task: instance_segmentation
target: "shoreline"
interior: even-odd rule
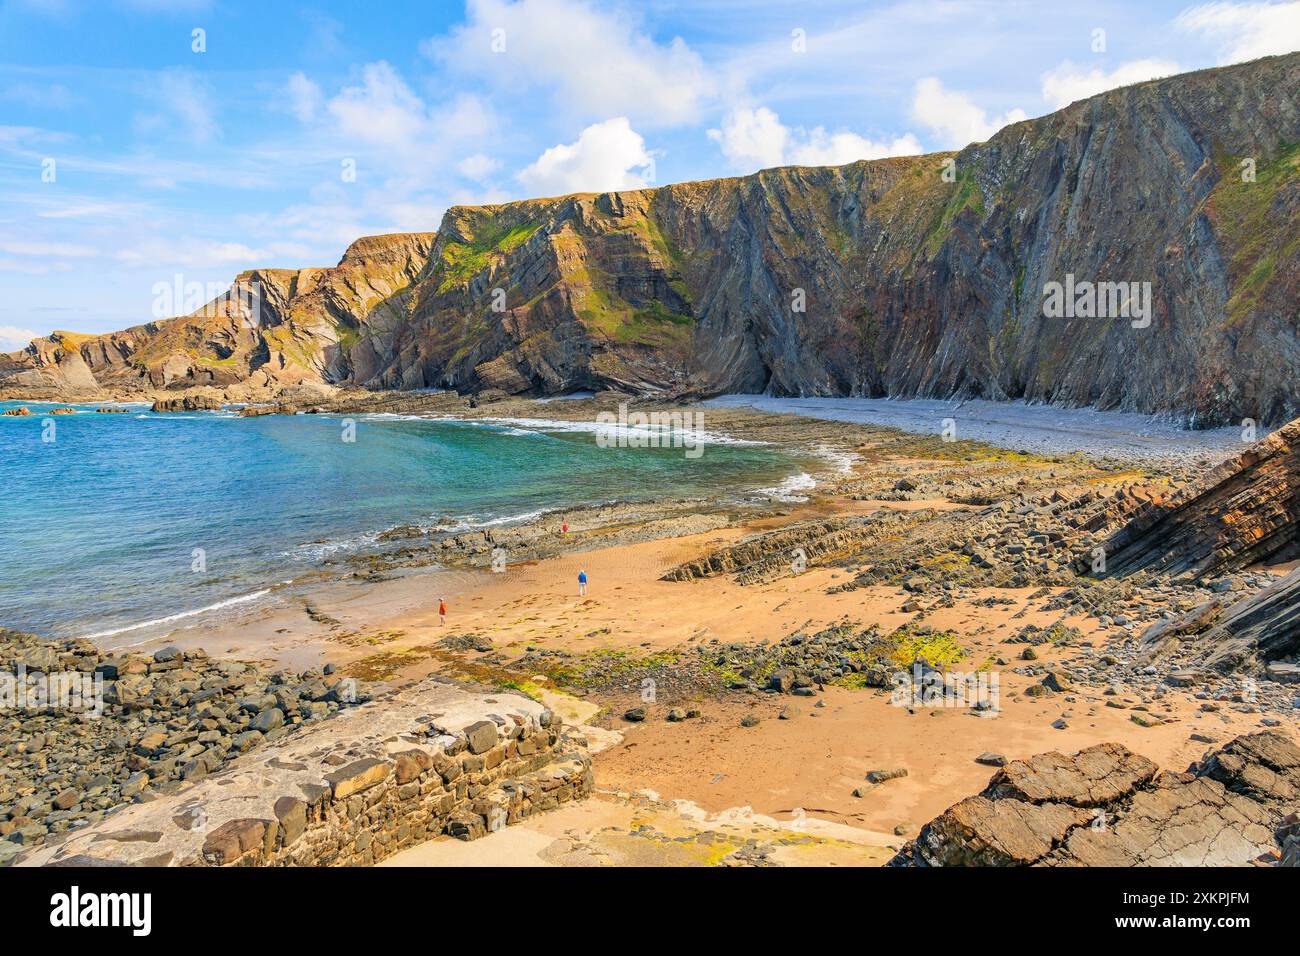
[[[518,524],[430,534],[423,528],[399,532],[385,555],[353,555],[277,590],[234,616],[195,621],[131,645],[136,652],[166,645],[306,672],[329,664],[369,686],[403,688],[430,675],[514,691],[580,712],[579,731],[602,746],[593,756],[597,794],[564,814],[620,829],[631,825],[626,795],[654,793],[648,813],[675,815],[675,801],[730,820],[741,807],[780,827],[802,819],[861,831],[871,851],[838,849],[847,861],[877,865],[921,825],[984,784],[991,770],[976,758],[989,751],[1013,759],[1049,750],[1072,751],[1113,739],[1171,768],[1198,758],[1210,740],[1258,730],[1265,717],[1296,736],[1297,717],[1277,699],[1205,709],[1194,688],[1171,688],[1141,670],[1140,634],[1161,612],[1198,601],[1204,587],[1138,589],[1089,610],[1071,596],[1079,582],[1048,545],[1035,545],[1043,560],[1011,542],[1055,535],[1036,502],[1080,500],[1102,508],[1125,488],[1176,488],[1199,471],[1181,458],[1150,458],[1139,468],[1106,455],[1042,455],[873,426],[722,408],[709,425],[818,456],[825,468],[801,500],[744,502],[696,497],[562,510]],[[758,662],[784,641],[842,630],[886,636],[915,635],[922,645],[957,648],[956,668],[992,667],[1002,676],[998,719],[979,719],[971,710],[891,707],[888,691],[838,682],[813,701],[770,692]],[[1082,681],[1105,655],[1124,662],[1108,696],[1096,687],[1038,693],[1048,677]],[[907,776],[865,788],[864,775],[897,768]],[[565,415],[590,416],[598,401],[561,402]],[[437,843],[412,853],[411,862],[446,860]],[[556,838],[540,823],[524,853]],[[1281,567],[1244,576],[1242,587],[1256,588]],[[1214,695],[1240,693],[1238,680],[1216,680]],[[788,567],[792,548],[807,550],[806,569]],[[503,547],[509,556],[503,572],[492,571],[493,553]],[[585,598],[576,593],[579,568],[592,582]],[[652,703],[641,698],[647,677],[659,688]],[[445,627],[435,611],[441,597],[451,606]],[[689,709],[701,715],[683,722],[669,715]],[[988,548],[987,564],[966,560]]]
[[[469,533],[517,531],[528,537],[544,537],[549,526],[594,512],[607,524],[647,523],[643,513],[667,511],[678,518],[722,511],[732,518],[756,510],[777,513],[825,494],[851,472],[861,456],[847,447],[853,440],[887,435],[910,436],[924,443],[938,432],[908,429],[951,404],[935,400],[767,399],[762,396],[725,396],[681,407],[724,418],[711,434],[724,443],[773,445],[795,460],[820,461],[822,469],[796,472],[779,485],[736,491],[715,499],[666,497],[641,501],[613,500],[575,507],[555,506],[528,513],[443,525],[396,524],[336,539],[302,543],[285,550],[285,555],[321,547],[324,561],[303,567],[289,579],[255,583],[252,590],[197,609],[183,609],[89,634],[59,634],[98,641],[197,617],[193,624],[153,633],[143,639],[105,644],[105,648],[144,648],[169,642],[192,646],[190,642],[217,629],[251,628],[272,643],[263,624],[270,618],[279,633],[294,616],[294,608],[320,595],[347,591],[360,566],[367,569],[370,585],[384,583],[382,576],[399,569],[412,576],[435,576],[459,570],[458,564],[443,565],[428,557],[390,563],[378,545],[422,536],[447,540]],[[356,414],[379,420],[415,420],[540,429],[554,425],[585,432],[598,431],[597,415],[627,402],[639,409],[679,408],[673,403],[638,401],[626,395],[585,395],[530,399],[507,398],[471,407],[453,392],[415,392],[359,393],[340,391],[331,402],[311,405],[328,415]],[[1095,415],[1165,431],[1164,435],[1205,436],[1211,433],[1176,430],[1154,418],[1133,413],[1109,413],[1044,406],[1038,412],[1089,426]],[[1162,445],[1146,451],[1141,460],[1161,475],[1188,467],[1189,459],[1228,454],[1216,443],[1161,456]],[[1051,455],[1100,461],[1105,466],[1117,464],[1113,447],[1094,447]],[[903,421],[882,425],[861,412],[864,407],[904,410]],[[973,437],[954,444],[958,447],[1011,452],[1012,441],[1001,447]],[[1011,418],[1035,405],[987,402]],[[269,596],[280,603],[261,608],[257,600]],[[222,612],[254,603],[248,614]],[[97,401],[87,407],[141,403]],[[1085,431],[1083,441],[1093,441],[1094,431]],[[404,411],[386,410],[396,402]],[[661,536],[678,536],[671,528]],[[1126,453],[1117,460],[1131,463]]]

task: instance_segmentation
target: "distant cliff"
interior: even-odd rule
[[[50,388],[62,394],[211,385],[248,391],[307,381],[376,388],[442,387],[538,394],[604,387],[683,393],[768,392],[779,394],[1014,398],[1178,415],[1200,425],[1250,418],[1277,424],[1300,413],[1300,53],[1126,87],[1010,127],[959,152],[818,168],[784,167],[742,177],[639,190],[449,209],[436,233],[359,239],[334,269],[261,270],[239,276],[236,289],[260,282],[264,294],[256,323],[229,302],[214,315],[173,319],[99,337],[56,334],[0,361],[0,393],[26,396]],[[1150,283],[1149,326],[1123,318],[1044,318],[1044,288],[1068,281]]]

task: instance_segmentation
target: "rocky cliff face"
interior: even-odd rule
[[[394,330],[406,314],[408,289],[428,260],[432,233],[368,237],[353,242],[336,267],[295,270],[262,269],[239,274],[227,293],[186,316],[159,321],[100,336],[58,332],[33,342],[25,351],[0,358],[0,394],[37,397],[101,397],[207,386],[225,390],[232,400],[300,383],[345,382],[373,367],[376,349],[387,349]]]
[[[363,264],[329,296],[302,292],[303,276],[339,270],[260,273],[285,296],[289,319],[249,344],[248,376],[293,377],[386,388],[436,386],[542,394],[597,387],[711,393],[732,391],[811,395],[976,396],[1173,413],[1199,425],[1249,418],[1274,424],[1300,413],[1296,301],[1300,296],[1300,53],[1127,87],[1011,127],[958,153],[866,162],[831,168],[780,168],[740,178],[448,210],[437,235],[364,241],[408,244],[405,264],[379,263],[382,288],[356,298],[345,291],[371,280]],[[1069,282],[1139,283],[1104,300],[1126,317],[1090,317],[1082,300],[1073,318],[1044,318],[1044,289]],[[11,383],[61,350],[69,381],[85,384],[87,370],[99,383],[103,336],[92,344],[48,342],[0,367]],[[175,361],[171,383],[210,373]]]

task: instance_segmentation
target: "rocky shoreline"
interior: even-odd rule
[[[110,655],[86,640],[52,640],[0,628],[0,679],[8,704],[0,715],[0,752],[6,756],[0,779],[0,865],[51,838],[100,821],[127,803],[145,803],[176,792],[220,769],[234,758],[368,700],[370,695],[353,679],[334,675],[332,667],[316,673],[270,672],[254,664],[210,658],[204,651],[163,648],[150,655]],[[59,683],[76,694],[60,694]]]

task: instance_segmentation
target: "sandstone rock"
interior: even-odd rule
[[[482,720],[472,724],[464,730],[468,740],[468,745],[470,752],[477,755],[487,752],[496,745],[499,736],[496,725],[492,721]]]
[[[307,823],[307,804],[303,800],[291,795],[287,795],[278,799],[274,805],[274,809],[282,837],[283,846],[289,847],[304,833]]]
[[[325,779],[330,786],[335,800],[340,800],[374,786],[386,779],[393,768],[391,763],[376,758],[367,758],[350,763],[344,767],[327,775]]]
[[[261,847],[266,833],[267,821],[256,819],[237,819],[226,822],[211,832],[205,840],[202,852],[204,859],[216,866],[227,865],[236,861],[243,855]]]
[[[1279,735],[1264,733],[1238,738],[1188,774],[1159,774],[1154,764],[1115,743],[1089,747],[1072,757],[1053,752],[1014,762],[996,773],[982,794],[962,801],[931,822],[889,862],[891,866],[978,865],[1246,865],[1263,854],[1279,852],[1274,830],[1300,783],[1300,748]]]

